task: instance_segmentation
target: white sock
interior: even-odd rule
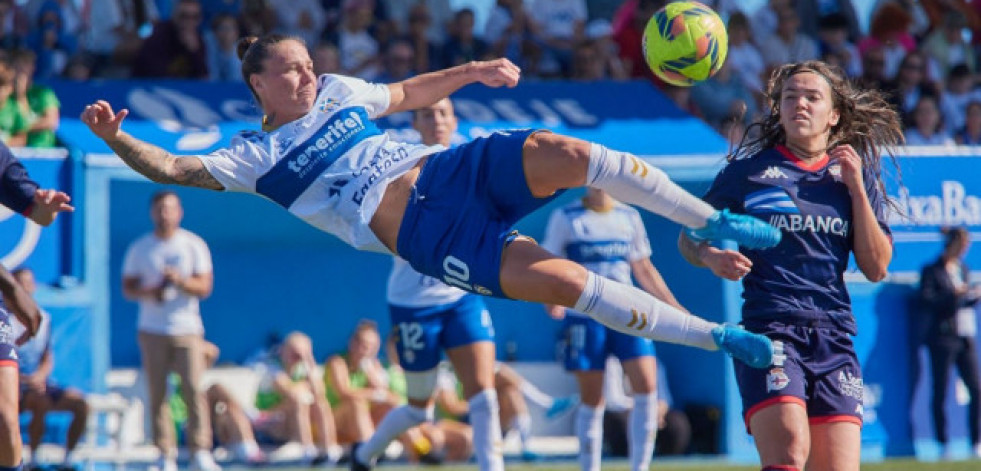
[[[588,271],[584,289],[573,309],[586,314],[595,320],[615,330],[629,334],[655,340],[686,345],[714,351],[718,349],[710,332],[717,324],[684,312],[659,300],[640,289],[599,276]]]
[[[628,434],[631,471],[647,471],[651,462],[657,430],[657,392],[646,394],[633,394],[634,405],[629,415],[629,429]]]
[[[663,171],[646,163],[642,159],[627,153],[612,150],[598,144],[591,144],[589,164],[587,172],[586,185],[605,190],[612,196],[621,201],[639,206],[690,228],[700,228],[705,226],[708,218],[716,211],[712,206],[688,192],[669,179]]]
[[[434,408],[424,409],[408,405],[403,405],[387,413],[379,424],[369,440],[362,444],[357,451],[357,460],[362,463],[373,463],[375,459],[383,453],[391,441],[410,428],[427,421],[432,421],[434,417]]]
[[[580,467],[582,471],[599,471],[602,451],[602,438],[603,434],[602,423],[604,408],[596,408],[580,405],[576,414],[575,427],[580,446],[579,455]]]
[[[260,450],[258,444],[254,441],[243,441],[230,446],[232,452],[235,457],[242,460],[246,460],[256,455]]]
[[[315,445],[311,444],[303,447],[303,460],[311,460],[315,458],[319,455],[319,450]]]
[[[520,382],[519,389],[523,396],[529,401],[546,410],[551,408],[555,401],[553,397],[548,394],[543,392],[529,381],[524,380]]]
[[[480,471],[504,471],[502,448],[502,436],[499,418],[499,404],[495,389],[485,389],[468,400],[470,420],[473,431],[473,441],[474,451]]]
[[[517,431],[520,438],[522,450],[527,450],[532,431],[532,420],[530,414],[525,413],[514,416],[511,423],[511,428]]]

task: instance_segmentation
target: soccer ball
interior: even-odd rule
[[[698,81],[708,79],[720,69],[725,60],[728,49],[728,38],[725,25],[718,15],[710,8],[700,3],[692,1],[676,1],[668,4],[653,15],[645,27],[642,42],[644,56],[648,65],[661,80],[676,86],[689,86]]]

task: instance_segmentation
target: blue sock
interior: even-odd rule
[[[20,464],[16,466],[12,467],[10,467],[0,466],[0,471],[22,471],[23,467],[23,463]]]

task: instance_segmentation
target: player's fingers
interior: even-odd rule
[[[127,109],[122,109],[117,113],[116,118],[113,122],[120,122],[129,114],[129,110]]]

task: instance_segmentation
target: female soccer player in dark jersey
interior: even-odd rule
[[[743,325],[750,331],[764,334],[774,340],[776,353],[773,367],[753,371],[734,364],[748,430],[753,434],[764,470],[859,470],[863,382],[851,338],[857,331],[843,277],[852,252],[862,273],[872,282],[884,279],[892,254],[890,231],[885,221],[884,196],[879,147],[902,143],[900,120],[878,92],[854,89],[838,71],[819,61],[783,65],[772,74],[767,91],[772,111],[755,124],[757,137],[744,139],[715,180],[704,199],[714,206],[755,215],[782,230],[782,241],[771,250],[723,250],[682,235],[678,242],[685,258],[695,265],[706,266],[722,278],[744,281]]]

